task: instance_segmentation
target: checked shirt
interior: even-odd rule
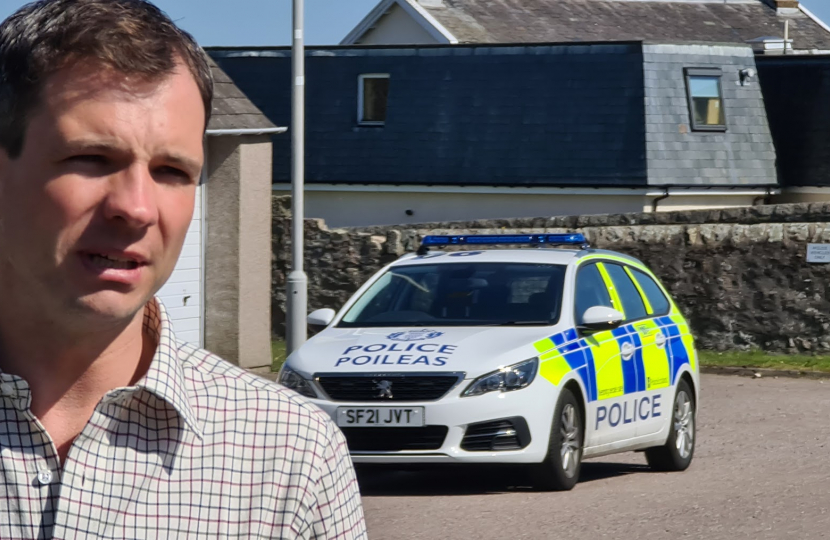
[[[30,410],[29,385],[19,377],[0,373],[0,539],[35,539],[114,538],[147,539],[254,538],[363,540],[366,535],[359,490],[343,436],[327,415],[291,391],[249,373],[191,345],[177,342],[162,304],[154,299],[145,307],[144,326],[159,343],[148,374],[134,386],[112,390],[101,400],[81,434],[74,442],[61,469],[54,444]]]

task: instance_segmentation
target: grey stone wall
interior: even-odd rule
[[[721,350],[758,348],[772,351],[829,352],[830,344],[830,265],[806,264],[806,243],[830,243],[830,202],[682,212],[627,214],[424,224],[416,226],[329,230],[320,219],[305,222],[306,266],[309,276],[309,308],[339,308],[369,276],[406,251],[416,249],[421,235],[433,233],[486,233],[583,231],[593,246],[620,251],[641,259],[659,276],[689,319],[701,348]],[[284,335],[285,311],[285,278],[290,262],[290,203],[287,197],[274,197],[273,234],[274,260],[272,288],[272,332]]]
[[[763,98],[757,76],[744,84],[740,83],[739,71],[744,68],[755,68],[754,54],[749,46],[707,45],[643,45],[645,97],[646,147],[649,185],[688,185],[692,184],[747,185],[776,185],[775,152],[766,115]],[[684,68],[718,68],[722,70],[723,106],[727,128],[725,132],[693,131],[690,122]]]

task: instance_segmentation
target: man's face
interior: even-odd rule
[[[96,64],[80,62],[59,71],[47,80],[39,107],[30,114],[22,154],[13,160],[0,148],[0,274],[3,290],[14,291],[14,298],[59,324],[115,323],[134,316],[170,276],[179,255],[192,216],[196,189],[203,161],[202,141],[205,118],[202,99],[195,80],[181,64],[175,73],[158,81],[127,79]]]

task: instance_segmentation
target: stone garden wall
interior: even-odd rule
[[[617,250],[641,259],[659,276],[689,319],[700,348],[720,350],[756,348],[773,351],[830,353],[830,264],[807,264],[806,255],[807,243],[830,243],[830,203],[753,206],[739,209],[499,220],[329,230],[321,220],[305,221],[306,268],[309,278],[309,310],[324,307],[339,309],[350,296],[373,273],[402,254],[416,249],[422,235],[448,233],[460,234],[570,232],[583,232],[594,247]],[[272,297],[272,330],[275,335],[285,335],[285,281],[290,265],[290,198],[274,197]]]

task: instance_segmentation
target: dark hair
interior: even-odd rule
[[[198,85],[205,106],[206,124],[210,117],[213,92],[213,80],[206,55],[190,34],[178,28],[164,12],[145,0],[40,0],[24,6],[0,24],[0,146],[14,159],[22,151],[29,115],[38,106],[46,79],[59,70],[81,60],[93,60],[123,75],[143,77],[150,80],[170,76],[179,60],[186,65]]]

